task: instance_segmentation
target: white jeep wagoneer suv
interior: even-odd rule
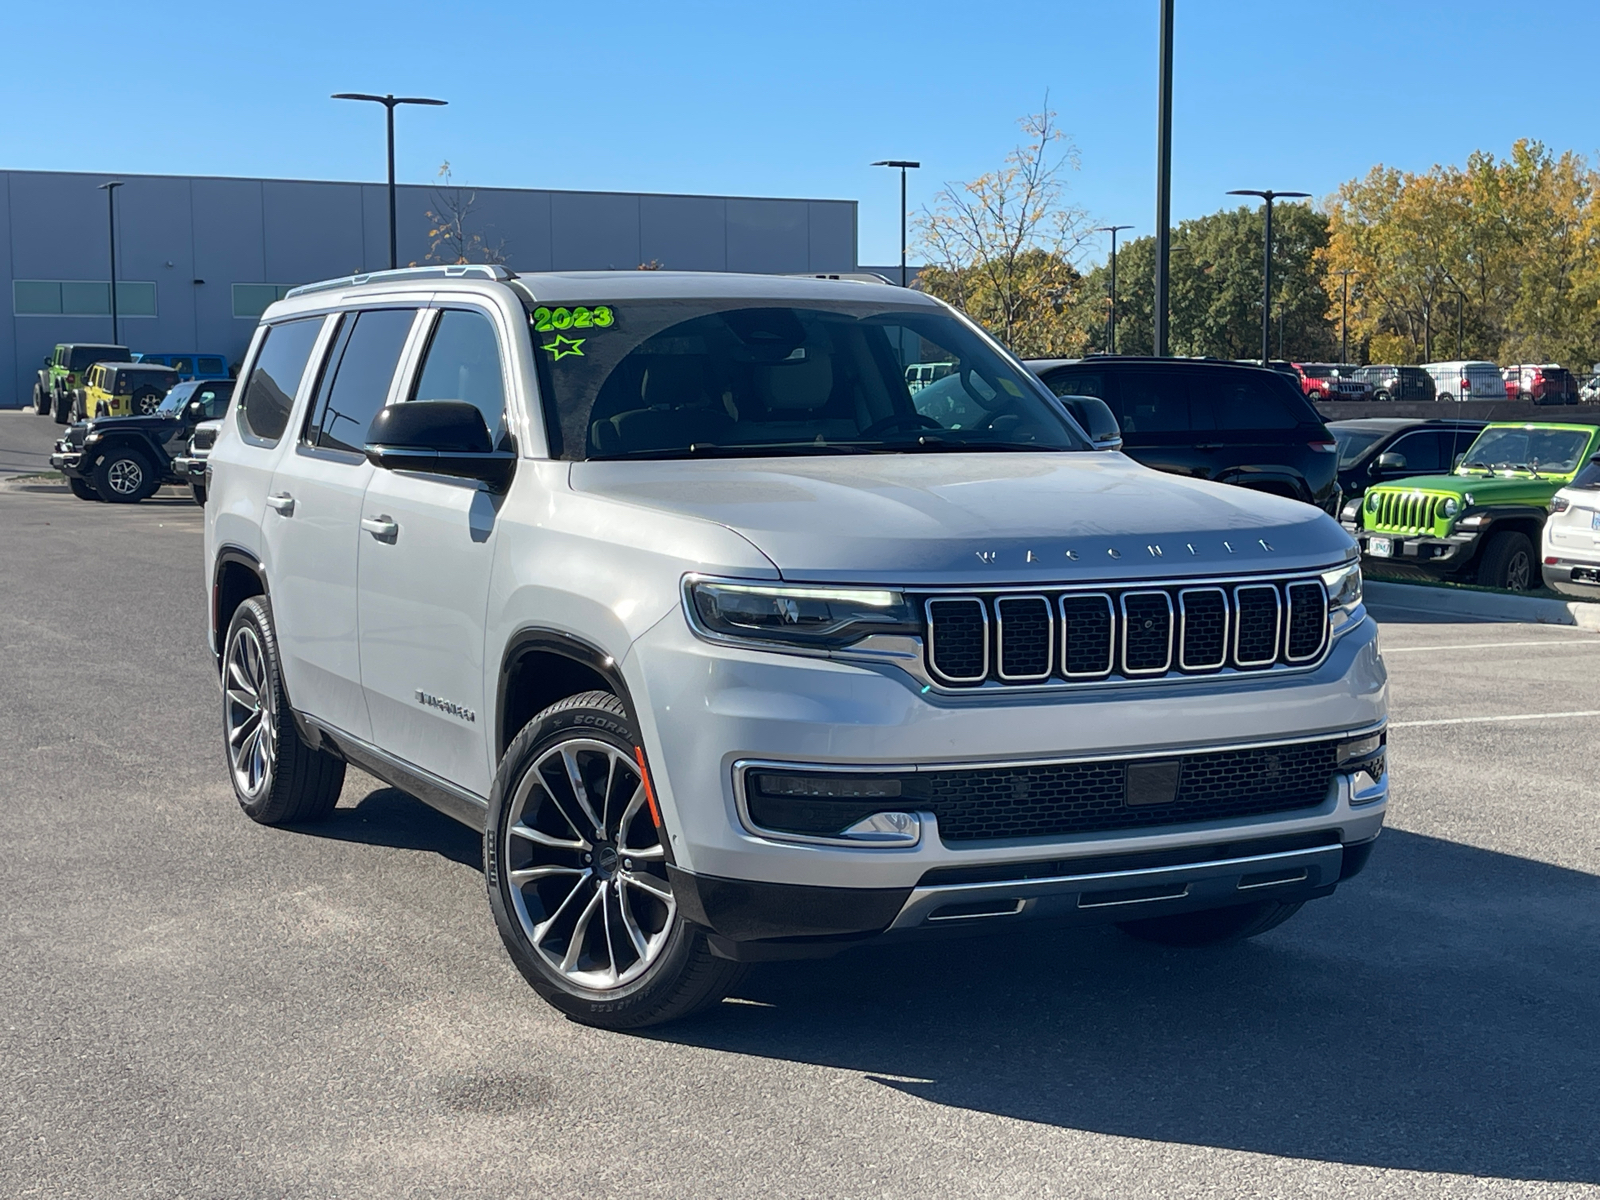
[[[1386,677],[1350,537],[1320,510],[1287,499],[1152,472],[1121,455],[1098,401],[1055,397],[968,319],[932,298],[887,285],[822,279],[656,272],[521,275],[472,265],[387,272],[301,287],[265,313],[210,460],[205,540],[228,769],[244,812],[264,823],[308,823],[331,813],[350,762],[482,831],[489,906],[513,961],[544,998],[579,1020],[618,1028],[665,1021],[717,1001],[747,962],[1022,921],[1109,922],[1152,942],[1195,946],[1260,934],[1362,869],[1385,816]],[[944,365],[912,392],[908,366]]]

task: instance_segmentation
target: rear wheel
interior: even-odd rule
[[[1302,903],[1285,903],[1277,901],[1261,901],[1255,903],[1120,923],[1117,927],[1135,939],[1165,946],[1183,948],[1199,948],[1237,942],[1263,934],[1288,920],[1302,907]]]
[[[46,415],[50,410],[50,392],[42,381],[36,381],[33,391],[32,406],[36,415]]]
[[[153,494],[159,486],[159,481],[145,457],[131,449],[113,448],[102,457],[93,470],[93,485],[101,498],[110,503],[136,503]]]
[[[69,406],[69,422],[74,423],[87,419],[89,415],[86,409],[86,397],[82,388],[72,391]]]
[[[1446,403],[1453,402],[1454,398],[1452,394],[1447,392],[1442,392],[1437,394],[1436,399],[1439,402],[1444,402]]]
[[[1373,402],[1385,403],[1389,402],[1391,398],[1389,393],[1383,390],[1379,390],[1373,393]]]
[[[546,1001],[578,1021],[612,1029],[638,1028],[684,1017],[718,1002],[737,981],[741,966],[712,956],[703,933],[683,920],[666,869],[666,842],[639,758],[640,737],[622,702],[606,692],[587,692],[562,701],[535,716],[506,750],[494,782],[485,834],[485,873],[493,916],[511,958],[528,982]]]
[[[1493,535],[1483,552],[1479,562],[1476,581],[1479,585],[1515,591],[1526,591],[1538,586],[1532,542],[1524,533],[1505,531]]]
[[[63,425],[68,423],[71,400],[71,394],[62,388],[52,395],[52,407],[51,414],[55,423]]]
[[[300,736],[283,685],[269,602],[261,595],[243,601],[231,619],[224,643],[223,712],[226,756],[237,801],[251,820],[270,825],[313,822],[326,818],[334,809],[344,781],[345,763],[326,751],[312,749]]]

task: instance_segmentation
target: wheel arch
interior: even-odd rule
[[[1529,536],[1537,549],[1548,513],[1540,508],[1517,506],[1499,508],[1490,506],[1484,510],[1492,519],[1480,540],[1484,545],[1500,532],[1519,532]]]
[[[214,564],[211,603],[211,641],[213,657],[220,673],[222,658],[221,639],[238,606],[254,595],[270,596],[266,574],[259,559],[251,552],[240,547],[229,545],[218,550]]]
[[[552,703],[584,691],[601,690],[617,696],[632,715],[637,712],[616,657],[571,633],[536,626],[520,627],[508,640],[501,659],[497,685],[494,734],[494,756],[497,761],[526,722]]]

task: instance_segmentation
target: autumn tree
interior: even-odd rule
[[[919,276],[917,286],[966,312],[1021,356],[1062,356],[1081,353],[1085,337],[1071,315],[1082,278],[1077,266],[1092,223],[1085,209],[1068,202],[1068,175],[1079,167],[1078,153],[1070,139],[1058,126],[1047,99],[1040,112],[1019,121],[1025,140],[1008,154],[1002,166],[969,182],[947,184],[915,218],[916,244],[928,265]]]
[[[482,233],[471,230],[469,224],[476,205],[476,192],[454,185],[450,163],[446,160],[438,170],[437,176],[440,182],[433,190],[433,208],[426,211],[429,227],[430,248],[425,258],[430,261],[452,264],[463,264],[475,261],[492,264],[503,264],[506,260],[504,239],[489,244]]]

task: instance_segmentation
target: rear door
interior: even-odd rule
[[[366,491],[359,548],[361,672],[376,745],[433,775],[485,798],[490,786],[495,671],[485,669],[485,624],[501,497],[474,480],[378,469]],[[426,317],[425,347],[404,401],[454,399],[477,405],[496,445],[506,444],[505,407],[511,370],[506,350],[510,335],[495,310],[456,303]]]
[[[1229,464],[1222,440],[1217,437],[1211,413],[1203,397],[1196,398],[1194,385],[1197,372],[1153,366],[1141,366],[1105,372],[1111,385],[1106,401],[1118,418],[1124,440],[1124,451],[1144,464],[1171,473],[1211,479],[1226,471]]]
[[[312,403],[291,452],[284,456],[273,478],[263,519],[273,567],[272,596],[274,619],[289,691],[296,708],[362,740],[371,740],[371,727],[361,686],[358,633],[357,566],[363,496],[374,471],[362,452],[369,422],[389,399],[402,352],[417,316],[416,307],[401,306],[343,313],[318,377]]]
[[[1309,404],[1267,375],[1250,370],[1196,370],[1194,406],[1196,425],[1208,424],[1212,431],[1203,446],[1211,447],[1219,468],[1211,477],[1227,482],[1266,487],[1305,498],[1321,491],[1332,479],[1337,460],[1335,454],[1313,454],[1308,444],[1324,436]]]

